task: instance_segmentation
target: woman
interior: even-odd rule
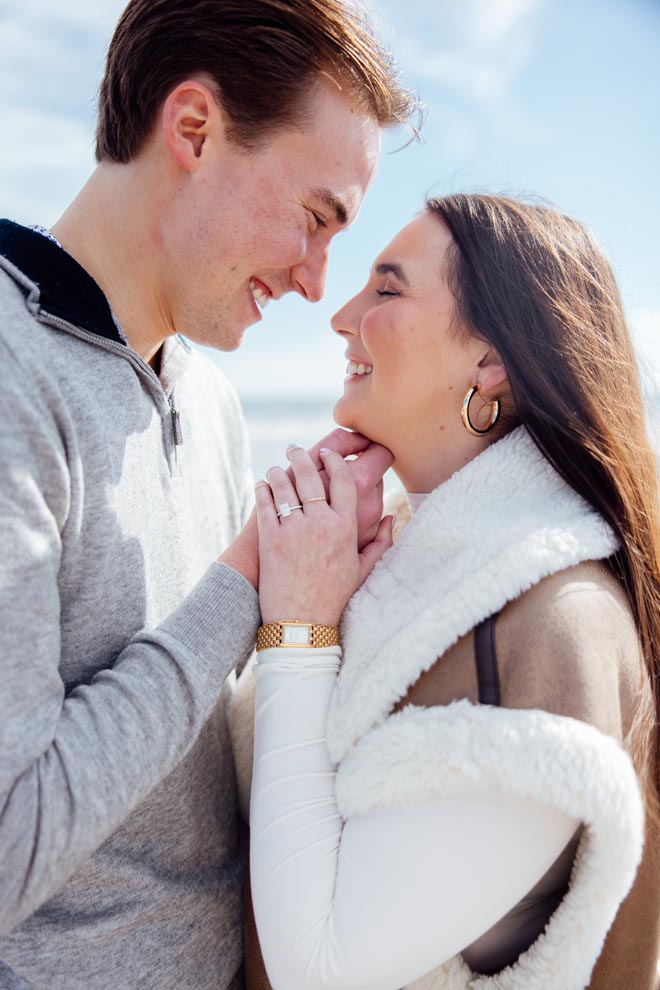
[[[355,552],[355,495],[345,463],[330,451],[323,458],[329,479],[329,505],[321,477],[303,450],[290,447],[291,476],[276,468],[257,486],[263,627],[258,642],[250,857],[254,909],[268,975],[275,990],[322,988],[418,988],[535,990],[655,986],[660,900],[656,860],[658,808],[657,746],[660,577],[655,460],[647,440],[635,363],[611,269],[581,225],[551,210],[488,196],[455,196],[434,200],[378,257],[365,288],[334,317],[333,327],[347,342],[349,373],[335,418],[391,449],[404,492],[394,505],[396,544],[391,548],[385,519],[373,545]],[[311,533],[323,536],[325,552],[311,557],[304,550]],[[333,631],[350,595],[338,638]],[[642,792],[647,811],[644,858]]]

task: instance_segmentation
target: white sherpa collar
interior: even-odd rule
[[[410,985],[408,990],[580,990],[588,985],[591,971],[620,904],[633,882],[643,845],[643,812],[636,775],[629,758],[615,740],[580,721],[539,711],[498,709],[462,701],[426,710],[409,706],[361,739],[338,768],[336,786],[338,806],[344,819],[388,807],[400,807],[429,799],[477,793],[496,787],[507,793],[532,798],[562,810],[586,824],[574,866],[570,888],[544,932],[514,964],[493,977],[474,975],[459,955]]]
[[[617,539],[604,521],[562,479],[537,448],[522,426],[489,448],[435,490],[408,523],[394,547],[388,551],[347,606],[342,623],[343,664],[329,713],[328,744],[333,759],[338,763],[365,732],[382,722],[412,683],[466,632],[547,576],[584,561],[604,559],[617,550]]]

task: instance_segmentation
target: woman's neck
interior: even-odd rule
[[[420,493],[428,493],[432,491],[472,460],[490,445],[489,438],[473,438],[466,433],[465,438],[458,436],[456,444],[440,446],[425,442],[427,438],[418,439],[414,444],[401,445],[401,449],[390,448],[394,456],[392,468],[407,492]]]

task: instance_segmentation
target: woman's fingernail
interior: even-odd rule
[[[319,452],[324,455],[331,452],[330,449],[331,448],[321,448]]]
[[[392,530],[393,529],[394,529],[396,523],[396,519],[395,516],[391,516],[390,521]]]
[[[255,486],[256,487],[263,485],[267,486],[268,482],[263,479],[260,479],[256,481]]]
[[[291,450],[296,449],[300,446],[299,445],[295,443],[289,443],[286,448],[287,452]]]

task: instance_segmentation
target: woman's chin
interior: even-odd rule
[[[350,407],[350,402],[346,402],[346,396],[342,395],[337,401],[333,410],[333,420],[340,426],[358,432],[362,432],[360,428],[355,422],[360,419]]]
[[[342,396],[336,402],[333,412],[333,418],[337,425],[361,434],[374,442],[388,446],[383,434],[387,431],[380,429],[378,424],[364,416],[360,416],[358,411],[346,396]]]

